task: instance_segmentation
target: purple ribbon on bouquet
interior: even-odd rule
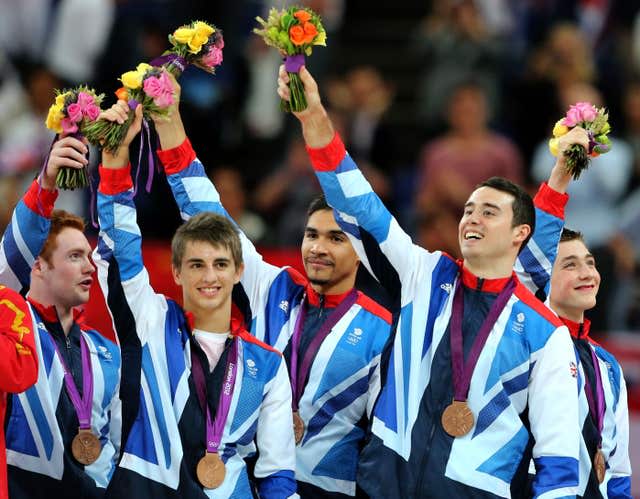
[[[305,63],[305,58],[304,54],[296,54],[294,55],[290,55],[285,57],[284,62],[285,70],[289,73],[299,73],[300,69]]]
[[[158,67],[173,65],[178,68],[180,72],[184,72],[188,64],[185,58],[176,54],[169,54],[163,55],[152,60],[150,63],[151,66]]]
[[[148,176],[146,186],[146,193],[150,192],[154,176],[154,170],[156,167],[154,160],[150,139],[151,135],[148,123],[146,119],[143,119],[141,136],[137,168],[135,178],[133,196],[135,196],[138,190],[139,179],[143,150],[145,146],[145,136],[146,138],[146,146],[148,153]],[[139,103],[134,99],[130,99],[128,103],[130,109],[135,110]]]

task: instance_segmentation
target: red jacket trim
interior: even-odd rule
[[[196,154],[189,139],[186,137],[182,144],[174,148],[165,150],[157,150],[157,154],[160,161],[163,165],[167,175],[178,173],[188,167],[196,158]]]
[[[312,148],[308,146],[306,148],[313,167],[316,171],[331,171],[335,170],[346,156],[346,150],[343,142],[337,132],[336,132],[331,142],[326,146],[322,148]]]
[[[557,316],[539,300],[521,283],[518,281],[514,294],[524,303],[536,311],[556,327],[564,325],[562,320]]]
[[[547,183],[543,182],[540,186],[538,191],[534,199],[535,206],[543,211],[563,220],[564,218],[565,207],[569,199],[569,195],[565,193],[560,193],[549,187]]]
[[[356,302],[358,304],[364,309],[372,313],[383,320],[388,324],[391,324],[392,320],[392,316],[391,312],[368,296],[358,291],[358,296]]]
[[[99,192],[106,195],[114,195],[119,194],[133,188],[133,183],[131,177],[131,165],[129,162],[126,167],[116,169],[104,168],[102,164],[99,167],[100,182],[99,187]]]
[[[50,218],[53,210],[55,202],[58,196],[58,191],[44,189],[40,184],[36,178],[31,184],[23,197],[23,200],[25,204],[30,210],[39,215],[46,218]]]

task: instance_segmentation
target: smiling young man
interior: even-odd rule
[[[172,270],[175,281],[181,288],[184,310],[174,301],[154,291],[142,259],[140,230],[137,224],[128,148],[133,136],[141,127],[137,118],[121,147],[113,154],[103,151],[98,199],[100,241],[93,256],[99,268],[99,275],[122,347],[132,354],[123,360],[123,373],[133,380],[123,399],[123,412],[136,415],[106,496],[118,499],[125,497],[164,499],[245,498],[253,497],[244,458],[255,440],[259,454],[253,473],[260,497],[270,499],[286,498],[295,495],[293,431],[291,425],[291,392],[285,363],[280,353],[249,335],[238,322],[231,319],[231,292],[244,271],[241,244],[235,227],[224,217],[206,211],[193,217],[176,231],[172,241]],[[106,118],[124,122],[128,113],[127,104],[121,101],[104,114]]]
[[[582,139],[578,139],[580,132],[572,132],[563,137],[559,146],[560,151],[548,183],[542,185],[536,198],[538,230],[546,235],[538,238],[535,234],[533,239],[521,253],[516,268],[526,285],[555,312],[570,331],[576,352],[579,383],[579,427],[582,431],[580,454],[580,482],[576,492],[580,497],[597,499],[602,498],[630,498],[630,476],[631,470],[628,451],[628,411],[626,386],[621,368],[615,358],[590,337],[590,323],[584,313],[595,306],[600,280],[595,259],[586,246],[581,234],[564,228],[564,208],[568,200],[566,191],[572,177],[566,168],[566,161],[562,151],[574,143],[588,144],[588,138],[584,132]]]
[[[335,498],[355,495],[359,449],[364,441],[366,421],[379,390],[379,365],[381,353],[390,333],[391,314],[362,292],[354,289],[359,260],[346,234],[336,222],[332,210],[321,196],[310,204],[301,249],[306,277],[289,267],[280,268],[266,263],[245,235],[240,233],[245,270],[234,296],[234,303],[256,337],[283,352],[287,362],[292,388],[293,425],[296,433],[296,476],[299,496],[313,498]],[[162,150],[158,153],[181,213],[186,220],[203,210],[210,210],[229,217],[186,136],[176,104],[169,120],[155,120]]]
[[[37,383],[27,391],[9,398],[6,434],[9,492],[12,498],[47,498],[51,496],[98,498],[103,496],[118,457],[121,433],[121,418],[119,394],[120,372],[120,352],[115,344],[84,324],[79,307],[87,303],[95,269],[90,259],[91,249],[84,233],[84,220],[67,212],[53,209],[57,195],[55,180],[59,168],[64,166],[78,168],[85,166],[86,145],[71,136],[55,141],[45,171],[35,180],[15,209],[11,223],[5,232],[0,248],[0,281],[17,290],[28,291],[28,301],[37,326],[36,345],[39,362],[39,377]]]
[[[330,205],[339,211],[341,226],[356,239],[358,253],[389,292],[397,296],[398,327],[388,363],[383,368],[387,377],[373,412],[372,434],[360,457],[358,481],[364,492],[373,497],[522,497],[526,488],[528,463],[533,455],[537,473],[533,486],[535,497],[573,497],[578,481],[577,383],[570,370],[575,357],[567,328],[519,282],[512,269],[520,248],[527,242],[536,224],[532,199],[517,186],[503,179],[489,179],[471,193],[460,221],[458,236],[464,260],[458,262],[438,251],[428,251],[414,244],[381,202],[345,150],[321,103],[316,83],[304,67],[299,73],[304,85],[309,108],[298,114],[312,164]],[[287,73],[281,68],[277,90],[282,99],[290,99]]]

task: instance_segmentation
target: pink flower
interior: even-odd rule
[[[215,47],[218,49],[222,50],[224,47],[224,41],[222,35],[218,36],[220,37],[217,37],[214,43]]]
[[[73,122],[78,122],[82,119],[83,115],[81,106],[77,103],[72,103],[67,106],[67,110],[68,119]]]
[[[582,116],[582,121],[588,122],[592,122],[597,116],[597,110],[591,103],[587,102],[579,102],[574,106],[578,109]]]
[[[155,98],[154,97],[154,102],[158,107],[163,108],[169,107],[174,102],[172,94],[164,94],[160,96]]]
[[[143,84],[143,88],[146,94],[150,97],[155,98],[161,95],[163,90],[162,85],[160,81],[157,77],[152,76],[144,80]]]
[[[76,123],[77,122],[75,122],[69,118],[64,118],[61,120],[61,124],[63,132],[63,133],[67,135],[72,134],[78,131],[78,127]]]
[[[563,124],[569,127],[574,127],[582,122],[591,122],[597,117],[597,109],[591,104],[587,102],[580,102],[571,106],[563,120]]]
[[[94,104],[94,97],[89,94],[82,91],[78,93],[77,103],[81,106],[82,110],[85,111],[87,107]]]
[[[87,117],[92,121],[95,121],[98,117],[100,113],[100,109],[97,105],[93,104],[89,105],[89,107],[88,105],[83,114]]]
[[[223,54],[222,50],[214,46],[209,51],[202,59],[202,63],[207,67],[212,67],[217,66],[221,64],[223,60]]]

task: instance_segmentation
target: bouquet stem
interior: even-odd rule
[[[86,167],[78,169],[67,167],[60,168],[56,177],[56,184],[58,188],[65,190],[83,189],[89,185],[88,172]]]
[[[124,139],[135,116],[134,110],[130,110],[126,121],[121,125],[117,123],[102,119],[92,122],[86,126],[83,132],[88,141],[94,144],[101,144],[104,149],[111,154],[115,154]]]
[[[564,153],[567,161],[567,169],[570,174],[572,174],[574,180],[578,179],[583,171],[589,166],[589,157],[584,147],[578,144],[574,144],[567,149]]]
[[[281,110],[288,112],[299,112],[304,111],[307,107],[306,97],[304,91],[304,85],[298,73],[294,73],[288,72],[289,80],[289,86],[291,98],[289,102],[281,101]]]

